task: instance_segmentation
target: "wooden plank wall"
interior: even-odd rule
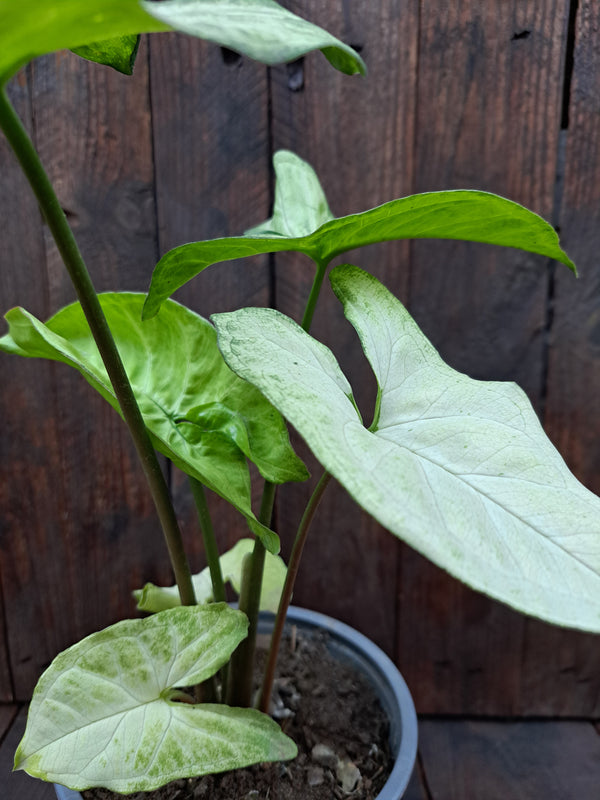
[[[378,276],[404,300],[446,360],[476,377],[516,380],[524,387],[572,469],[593,491],[600,492],[600,424],[595,413],[600,377],[598,282],[600,56],[597,41],[600,12],[592,0],[512,0],[500,4],[430,0],[334,0],[291,0],[285,4],[359,48],[370,69],[366,80],[335,74],[319,54],[270,69],[176,34],[145,40],[133,78],[129,79],[61,52],[38,60],[11,83],[10,93],[36,141],[100,289],[145,290],[156,256],[182,241],[237,233],[267,217],[272,199],[271,153],[289,147],[315,165],[336,214],[352,213],[414,191],[469,187],[489,189],[524,203],[556,223],[582,274],[579,282],[539,257],[460,243],[403,243],[367,248],[350,258]],[[88,632],[133,613],[130,591],[146,580],[170,580],[162,539],[127,436],[117,417],[68,369],[1,356],[0,530],[0,700],[27,699],[39,673],[57,651]],[[342,490],[334,486],[323,504],[307,550],[294,601],[332,613],[371,635],[403,668],[420,712],[437,713],[596,716],[600,713],[600,639],[529,620],[466,589],[402,545],[358,511]],[[28,188],[0,140],[0,210],[5,223],[0,274],[0,309],[20,304],[44,318],[73,296]],[[269,301],[298,318],[310,287],[311,266],[301,258],[284,255],[211,269],[176,296],[202,314]],[[312,329],[325,342],[333,345],[368,417],[375,385],[335,301],[325,290]],[[173,473],[172,489],[195,570],[203,563],[186,481]],[[286,555],[309,487],[293,487],[278,496],[277,519]],[[225,547],[244,534],[238,519],[212,497],[219,542]]]

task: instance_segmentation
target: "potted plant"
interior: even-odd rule
[[[525,612],[556,623],[600,631],[597,519],[600,501],[575,480],[546,438],[524,394],[513,385],[473,381],[445,366],[398,300],[371,276],[348,264],[330,272],[331,283],[374,371],[378,388],[373,422],[364,426],[348,383],[331,352],[308,334],[329,263],[337,255],[373,242],[412,237],[458,238],[516,247],[550,256],[573,268],[550,225],[517,204],[480,191],[442,192],[403,198],[357,215],[335,219],[311,167],[287,151],[275,155],[276,196],[272,219],[242,236],[189,244],[167,253],[156,267],[148,296],[114,293],[98,297],[33,148],[3,93],[0,99],[0,123],[29,178],[81,298],[43,324],[21,308],[8,312],[9,332],[0,342],[6,352],[61,361],[75,367],[127,421],[142,459],[169,546],[177,588],[144,587],[137,594],[139,606],[153,616],[123,622],[91,636],[59,655],[41,678],[33,698],[27,731],[16,755],[16,765],[41,778],[63,782],[77,790],[100,784],[121,792],[154,789],[168,780],[294,756],[295,745],[268,716],[275,662],[304,542],[322,494],[332,477],[389,530],[470,585]],[[27,58],[65,45],[99,62],[131,68],[139,32],[178,27],[268,62],[289,59],[316,47],[345,72],[363,71],[361,60],[346,46],[268,0],[216,2],[182,0],[154,3],[95,1],[98,14],[92,21],[89,5],[31,2],[21,11],[0,3],[0,30],[6,31],[0,78],[2,85]],[[212,264],[242,256],[284,250],[302,251],[316,263],[315,278],[300,325],[270,309],[248,308],[214,317],[212,324],[167,298],[174,290]],[[289,445],[283,417],[301,433],[325,469],[300,523],[287,573],[277,559],[278,538],[270,526],[276,484],[306,478],[306,470]],[[208,570],[196,577],[190,574],[174,514],[154,452],[155,448],[190,476],[206,547]],[[242,514],[255,538],[232,553],[218,555],[204,497],[204,486],[220,494]],[[251,676],[259,607],[278,607],[258,710],[252,708]],[[247,460],[252,460],[265,480],[262,507],[257,516],[251,509]],[[240,590],[240,610],[232,610],[225,602],[224,577]],[[384,789],[380,798],[400,797],[401,785]]]

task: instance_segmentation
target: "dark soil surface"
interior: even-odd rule
[[[373,800],[381,790],[393,766],[389,755],[387,719],[368,684],[348,666],[335,661],[328,652],[322,635],[307,638],[303,635],[296,641],[293,635],[283,644],[279,658],[278,675],[273,695],[273,715],[281,722],[283,730],[296,742],[300,754],[293,761],[258,765],[226,773],[176,781],[156,791],[135,793],[127,796],[132,800],[331,800],[348,797],[354,800]],[[84,800],[115,800],[123,796],[101,789],[83,792]]]

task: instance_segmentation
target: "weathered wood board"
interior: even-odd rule
[[[279,148],[291,148],[316,168],[335,214],[354,213],[414,191],[472,187],[492,190],[528,205],[559,226],[566,247],[580,267],[580,280],[539,258],[513,251],[447,242],[399,243],[367,248],[347,257],[384,281],[405,302],[447,361],[475,377],[516,380],[524,387],[568,463],[589,489],[600,492],[600,424],[596,422],[600,369],[598,290],[600,53],[598,47],[599,10],[593,0],[581,0],[570,39],[568,0],[517,0],[493,6],[469,0],[454,5],[434,0],[335,0],[291,0],[286,5],[359,48],[370,69],[367,79],[336,74],[319,53],[271,70],[209,44],[166,34],[144,42],[133,79],[60,53],[41,59],[11,82],[10,93],[39,148],[99,289],[146,290],[156,257],[184,241],[239,233],[268,217],[273,198],[272,153]],[[83,381],[65,367],[1,356],[3,426],[0,450],[0,700],[27,699],[43,666],[63,647],[88,632],[133,612],[130,590],[148,580],[172,582],[157,521],[123,424]],[[318,511],[293,601],[331,613],[367,633],[401,664],[421,711],[434,713],[599,715],[599,639],[533,622],[463,587],[398,542],[359,511],[341,488],[332,485]],[[0,258],[0,311],[18,303],[44,318],[74,296],[29,189],[0,140],[1,209],[6,233]],[[175,296],[203,315],[248,304],[274,304],[298,320],[314,274],[306,258],[279,254],[209,269]],[[352,331],[326,284],[314,318],[313,333],[334,349],[356,392],[365,420],[372,412],[376,386]],[[312,468],[313,482],[281,491],[275,517],[287,556],[305,502],[320,471],[299,442]],[[173,471],[169,478],[194,570],[205,564],[186,480]],[[211,498],[218,538],[224,548],[246,533],[240,517]]]
[[[420,724],[420,741],[419,748],[430,800],[470,800],[477,798],[488,800],[504,800],[509,797],[524,800],[565,800],[569,798],[580,800],[595,800],[600,782],[600,738],[591,723],[566,721],[556,724],[531,721],[516,723],[451,720],[423,720]]]
[[[416,78],[418,3],[402,1],[376,5],[368,2],[296,2],[292,8],[324,26],[348,43],[358,47],[370,70],[366,78],[332,75],[325,61],[316,53],[293,65],[273,69],[273,149],[290,149],[310,162],[320,178],[333,212],[339,216],[365,210],[413,191],[413,128]],[[396,572],[400,549],[397,541],[367,517],[360,515],[354,502],[337,486],[329,487],[313,522],[294,602],[314,606],[357,626],[392,654],[396,635]],[[365,420],[372,417],[377,386],[352,328],[347,322],[326,281],[317,307],[311,332],[331,347],[353,386]],[[297,320],[301,318],[313,277],[313,265],[305,257],[277,256],[276,261],[276,306]],[[367,248],[344,257],[375,274],[402,297],[407,297],[409,245],[401,243]],[[278,518],[288,547],[311,487],[292,487],[279,495]],[[311,470],[316,480],[322,470],[311,460]]]

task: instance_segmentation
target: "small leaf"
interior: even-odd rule
[[[225,364],[216,345],[216,332],[209,322],[173,301],[166,305],[163,315],[147,323],[140,320],[144,295],[128,293],[108,293],[99,297],[121,355],[146,424],[157,449],[184,471],[196,478],[233,504],[246,517],[253,532],[259,535],[269,551],[278,552],[278,538],[258,522],[251,511],[250,478],[246,457],[251,459],[266,479],[275,483],[306,479],[308,472],[291,448],[285,423],[279,414],[258,391],[238,378]],[[119,412],[119,405],[78,302],[58,312],[45,325],[22,309],[8,311],[9,333],[0,339],[0,350],[25,356],[56,360],[73,366]]]
[[[84,46],[103,47],[106,40],[159,31],[179,30],[233,49],[268,64],[293,60],[313,50],[320,49],[334,67],[349,74],[366,72],[363,61],[352,49],[320,28],[298,17],[271,0],[170,0],[166,2],[140,2],[134,0],[55,0],[0,0],[0,87],[25,63],[43,54],[67,48],[77,50]]]
[[[273,217],[255,228],[246,231],[245,235],[260,238],[274,235],[290,238],[308,236],[322,225],[334,219],[316,173],[310,165],[290,151],[280,150],[274,154],[273,164],[276,177],[274,209]]]
[[[379,414],[375,425],[365,429],[352,402],[349,386],[332,354],[286,317],[270,309],[248,309],[215,316],[219,345],[228,364],[241,376],[257,385],[302,435],[321,463],[375,519],[430,559],[467,584],[526,613],[562,625],[600,632],[600,500],[575,479],[545,434],[525,394],[515,384],[475,381],[446,365],[400,303],[377,280],[355,267],[346,266],[334,269],[330,278],[347,316],[357,330],[379,386]]]
[[[260,602],[260,610],[277,612],[281,595],[286,576],[286,565],[280,557],[267,552],[265,559]],[[180,605],[179,593],[176,585],[168,587],[158,587],[151,583],[147,583],[142,590],[134,590],[133,594],[137,602],[137,609],[148,612],[157,612]],[[242,566],[245,555],[253,552],[254,540],[246,538],[238,541],[235,546],[220,557],[221,570],[225,582],[229,581],[238,595],[240,594]],[[212,585],[208,567],[192,577],[197,603],[207,603],[213,601]]]
[[[73,49],[74,53],[85,59],[104,65],[109,66],[126,75],[132,75],[140,40],[140,35],[130,35],[120,36],[100,42],[89,43]]]
[[[79,791],[100,785],[116,792],[150,791],[176,779],[233,769],[258,762],[294,758],[297,748],[270,718],[252,709],[236,709],[221,705],[176,703],[177,688],[198,684],[216,673],[247,634],[247,617],[223,604],[172,609],[141,620],[126,620],[90,636],[58,655],[38,682],[31,702],[26,730],[15,756],[15,767],[47,781],[53,781]]]
[[[315,173],[311,167],[292,153],[282,151],[274,156],[276,176],[276,201],[273,219],[247,231],[246,236],[217,239],[182,245],[166,253],[155,267],[144,311],[144,319],[157,314],[163,300],[209,266],[224,261],[272,252],[293,251],[304,253],[318,263],[328,263],[337,255],[374,243],[402,239],[427,238],[463,240],[512,247],[556,259],[575,271],[575,266],[560,246],[557,234],[542,218],[518,204],[490,193],[467,190],[435,192],[413,195],[389,202],[365,212],[333,219]]]

